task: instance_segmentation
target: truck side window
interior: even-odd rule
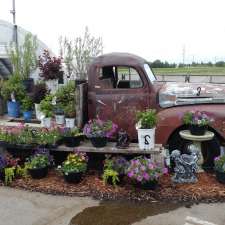
[[[104,89],[112,89],[116,87],[115,69],[115,67],[113,66],[106,66],[101,68],[100,67],[99,76],[99,81]]]
[[[143,87],[143,84],[139,74],[135,69],[131,67],[119,66],[117,68],[118,79],[117,82],[117,88],[139,88]]]

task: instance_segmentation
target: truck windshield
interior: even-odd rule
[[[151,82],[153,82],[157,79],[156,78],[151,69],[149,65],[146,63],[145,65],[144,63],[144,68],[148,77]]]

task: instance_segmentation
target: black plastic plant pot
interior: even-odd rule
[[[207,126],[202,126],[194,125],[190,125],[190,132],[192,135],[196,135],[199,136],[204,135],[207,130]]]
[[[106,146],[107,142],[107,138],[105,137],[92,137],[90,138],[89,138],[91,142],[94,147],[99,148]]]
[[[68,175],[64,174],[64,178],[66,182],[71,183],[79,183],[82,179],[83,173],[81,172],[75,173],[75,172],[74,173],[70,173],[66,174]]]
[[[43,167],[45,168],[30,169],[28,170],[30,174],[33,179],[40,179],[46,177],[48,173],[48,167]]]
[[[222,172],[216,171],[216,177],[219,182],[223,184],[225,184],[225,172]]]
[[[137,182],[134,184],[136,188],[142,189],[145,190],[155,190],[158,186],[158,181],[156,180],[152,180],[154,181],[149,181],[144,183],[138,182]]]
[[[81,137],[77,136],[79,137],[64,137],[64,142],[67,147],[76,147],[80,145]]]

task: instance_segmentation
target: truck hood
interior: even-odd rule
[[[224,103],[225,105],[225,84],[219,84],[197,83],[176,83],[170,82],[172,83],[165,83],[159,91],[159,103],[162,108],[165,108],[180,105],[205,104],[206,103]]]

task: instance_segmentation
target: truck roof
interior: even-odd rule
[[[110,54],[105,54],[97,57],[93,60],[90,66],[95,65],[102,66],[119,65],[127,65],[131,66],[142,65],[147,62],[146,60],[136,55],[128,53],[108,53]]]

